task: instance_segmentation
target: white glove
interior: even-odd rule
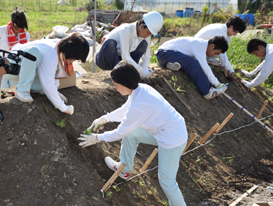
[[[60,97],[64,102],[65,103],[69,102],[68,101],[68,100],[64,95],[59,92],[58,93]]]
[[[254,75],[249,72],[245,70],[241,70],[242,73],[248,78],[252,77]]]
[[[143,78],[150,78],[152,75],[154,71],[151,69],[150,68],[146,68],[146,70],[145,68],[141,76]]]
[[[105,118],[101,117],[99,118],[95,120],[94,120],[92,124],[87,130],[89,130],[94,127],[93,132],[96,132],[98,128],[99,125],[103,125],[107,123],[107,120]]]
[[[89,135],[82,134],[80,135],[82,136],[77,139],[83,141],[79,143],[79,146],[83,147],[82,148],[98,143],[96,142],[100,142],[97,139],[96,135],[92,133]]]
[[[243,84],[248,88],[252,87],[250,86],[250,82],[249,82],[245,80],[241,80],[242,85]]]
[[[66,110],[64,112],[71,115],[74,113],[74,109],[73,105],[68,105]]]

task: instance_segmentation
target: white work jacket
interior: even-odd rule
[[[62,112],[64,112],[67,108],[67,107],[64,102],[60,97],[58,93],[59,80],[55,78],[58,63],[57,44],[60,39],[41,39],[43,40],[38,40],[34,41],[24,44],[17,44],[11,49],[14,50],[24,50],[30,47],[37,47],[41,53],[42,55],[42,60],[37,69],[38,75],[42,86],[45,93],[48,98],[56,108],[57,108]],[[21,70],[23,69],[21,66]]]
[[[140,83],[137,88],[131,94],[125,104],[116,110],[103,116],[108,122],[121,122],[117,129],[99,134],[97,136],[99,141],[105,141],[109,142],[118,140],[124,138],[132,132],[139,127],[147,131],[153,135],[159,145],[164,148],[174,148],[181,145],[187,141],[188,136],[186,126],[184,119],[157,91],[150,86],[145,84]]]
[[[150,36],[146,38],[145,39],[147,41],[148,45],[146,51],[141,58],[139,64],[132,59],[130,55],[131,52],[135,51],[138,46],[144,39],[144,38],[138,37],[137,34],[137,23],[138,22],[130,23],[130,24],[126,23],[121,25],[110,32],[107,36],[105,41],[108,39],[112,39],[116,41],[117,42],[117,46],[116,47],[119,55],[121,56],[122,60],[126,60],[131,64],[138,70],[141,75],[145,69],[149,67],[150,59],[150,44],[151,38]]]
[[[194,36],[196,38],[200,38],[205,40],[209,40],[214,38],[216,36],[224,36],[224,37],[227,41],[229,45],[231,38],[231,37],[227,35],[227,28],[226,24],[221,24],[217,23],[215,24],[211,24],[204,27]],[[221,53],[219,56],[219,60],[220,60],[222,66],[226,66],[224,67],[231,73],[235,72],[234,71],[233,68],[228,59],[226,52],[225,53]]]
[[[210,67],[207,62],[206,57],[206,53],[208,45],[208,40],[204,40],[199,38],[189,37],[180,37],[168,41],[164,43],[160,46],[158,50],[160,49],[165,50],[170,50],[183,53],[183,54],[194,58],[198,61],[207,77],[210,83],[215,86],[218,86],[220,83],[213,73]]]
[[[255,74],[258,72],[260,73],[250,82],[249,87],[255,87],[261,84],[262,83],[269,77],[273,70],[273,44],[267,44],[266,49],[266,55],[264,61],[257,66],[254,71],[250,72],[253,74]]]

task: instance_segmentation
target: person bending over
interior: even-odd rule
[[[220,83],[218,79],[214,75],[206,60],[206,56],[213,57],[222,53],[226,52],[228,48],[228,44],[226,40],[223,36],[217,36],[212,39],[208,40],[204,40],[199,38],[189,37],[181,37],[173,39],[162,44],[159,48],[155,53],[157,57],[158,61],[161,66],[169,69],[178,71],[180,69],[186,72],[193,82],[197,87],[198,91],[203,95],[205,99],[211,99],[223,93],[227,89],[227,85]],[[212,84],[215,87],[211,87]]]
[[[254,79],[250,81],[242,80],[242,82],[245,86],[249,88],[258,86],[262,83],[269,77],[273,70],[273,44],[269,44],[257,38],[254,38],[249,41],[247,45],[247,49],[248,53],[253,54],[258,57],[261,57],[266,58],[251,72],[247,72],[246,70],[242,70],[242,72],[246,77],[250,78],[254,76],[259,72],[259,73]]]
[[[150,58],[150,50],[151,34],[156,35],[159,31],[163,25],[163,18],[160,13],[153,11],[143,15],[143,19],[133,23],[128,24],[126,23],[121,25],[113,30],[107,35],[105,40],[99,50],[95,56],[96,64],[99,67],[104,70],[111,70],[117,65],[120,60],[126,60],[132,64],[137,70],[142,78],[148,78],[152,76],[153,70],[149,68]]]
[[[16,44],[13,48],[14,51],[19,50],[23,50],[29,54],[34,56],[36,58],[35,62],[25,57],[22,57],[21,65],[17,87],[15,91],[15,97],[23,102],[32,102],[33,100],[30,94],[30,89],[34,92],[45,93],[54,106],[61,111],[72,115],[74,111],[74,107],[71,105],[68,106],[64,104],[67,100],[65,96],[58,92],[59,80],[61,78],[65,78],[72,75],[74,72],[72,65],[73,61],[78,60],[85,62],[89,52],[89,45],[86,39],[78,33],[74,33],[70,36],[63,39],[46,39],[38,40],[24,44]],[[0,67],[0,73],[4,71],[5,67]]]
[[[207,40],[214,38],[216,36],[224,36],[228,43],[229,44],[231,40],[231,37],[236,35],[238,33],[243,33],[246,29],[246,22],[238,16],[231,16],[225,24],[221,24],[217,23],[208,25],[202,28],[194,37],[199,38],[201,38]],[[220,63],[225,76],[228,77],[228,72],[230,73],[230,77],[232,78],[236,78],[236,74],[233,68],[228,59],[226,52],[221,54],[214,57],[207,57],[207,59],[208,63],[213,65],[216,66],[220,66],[220,65],[216,60],[219,56]]]
[[[178,171],[180,158],[187,144],[188,135],[184,118],[154,89],[150,86],[145,84],[139,83],[140,79],[140,75],[136,69],[126,61],[123,61],[118,63],[111,73],[111,77],[115,88],[121,95],[129,95],[126,103],[119,108],[95,120],[89,129],[94,127],[94,131],[97,131],[98,126],[110,122],[120,122],[117,129],[99,134],[92,133],[89,135],[81,135],[79,145],[83,147],[89,146],[101,141],[112,142],[122,139],[120,155],[120,161],[118,162],[109,157],[105,157],[105,163],[111,170],[116,171],[122,163],[126,165],[122,172],[119,176],[123,179],[127,179],[134,166],[134,158],[138,147],[140,143],[158,146],[158,172],[159,182],[169,201],[169,206],[186,206],[184,199],[176,181],[176,176]]]

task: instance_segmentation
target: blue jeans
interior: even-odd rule
[[[176,176],[178,171],[180,158],[186,146],[187,142],[175,148],[170,149],[166,149],[159,146],[155,138],[147,131],[140,128],[136,129],[122,140],[120,155],[120,161],[126,165],[126,166],[122,172],[129,173],[133,170],[134,164],[134,159],[139,143],[148,144],[158,146],[158,170],[159,182],[169,201],[169,206],[186,206],[183,196],[180,190],[176,181]]]
[[[26,53],[27,51],[30,55],[31,54],[36,57],[36,61],[32,61],[28,59],[23,57],[22,59],[20,72],[19,74],[19,78],[16,90],[22,92],[26,92],[24,91],[30,92],[31,89],[33,89],[33,84],[36,85],[36,84],[39,85],[39,78],[36,71],[37,68],[41,62],[42,58],[42,54],[41,53],[37,47],[31,47],[25,50]],[[40,88],[34,89],[37,90],[41,89],[41,85]]]
[[[112,39],[107,39],[103,44],[96,56],[96,62],[97,66],[104,70],[111,70],[122,60],[120,55],[119,57],[116,47],[117,46],[117,42],[116,41]],[[138,63],[140,59],[146,51],[147,49],[148,44],[146,40],[143,40],[138,46],[135,51],[131,52],[130,55],[133,60],[137,63]]]
[[[172,63],[177,62],[181,65],[181,69],[186,72],[193,82],[197,87],[198,91],[203,95],[207,95],[209,92],[211,86],[209,81],[206,75],[200,65],[198,61],[192,57],[185,55],[184,54],[180,52],[176,52],[172,50],[164,50],[160,49],[156,55],[159,63],[161,66],[166,68],[167,63],[170,62]]]

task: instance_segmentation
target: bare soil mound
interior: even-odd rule
[[[108,71],[94,73],[89,74],[85,77],[77,79],[77,87],[60,90],[75,108],[75,113],[71,116],[62,113],[55,109],[45,95],[33,94],[34,102],[30,104],[21,102],[11,96],[0,100],[0,110],[4,113],[5,119],[0,126],[0,135],[1,139],[0,148],[0,205],[18,206],[23,205],[29,206],[36,205],[59,205],[78,206],[97,205],[110,206],[117,205],[121,206],[136,205],[167,205],[166,198],[158,182],[157,169],[150,171],[127,182],[118,178],[114,184],[123,183],[110,189],[103,198],[100,190],[113,173],[108,169],[103,160],[106,155],[118,160],[120,148],[120,141],[109,143],[102,143],[82,149],[78,145],[76,138],[91,124],[94,119],[121,106],[127,99],[114,90]],[[155,73],[152,78],[143,82],[152,86],[163,95],[186,120],[189,137],[195,132],[199,135],[189,149],[198,146],[198,142],[210,129],[216,122],[221,123],[231,112],[235,114],[220,132],[225,131],[230,131],[217,136],[210,143],[191,152],[181,157],[180,168],[177,176],[177,180],[184,196],[187,205],[227,205],[231,203],[256,183],[259,187],[252,195],[237,205],[251,205],[257,198],[273,199],[265,187],[272,184],[273,176],[272,135],[258,123],[233,131],[241,126],[252,123],[253,119],[224,96],[220,96],[208,101],[201,96],[191,81],[184,72],[171,72],[154,66]],[[250,112],[256,115],[266,98],[259,89],[253,92],[243,86],[239,80],[234,80],[229,83],[226,93],[242,105]],[[141,144],[138,150],[135,160],[135,168],[130,176],[139,175],[139,170],[152,152],[155,147]],[[273,105],[269,103],[262,116],[267,116],[272,113]],[[117,127],[118,123],[107,123],[104,130],[111,130]],[[221,82],[228,82],[221,72],[214,72]],[[148,168],[157,167],[157,158],[155,158]],[[175,93],[168,85],[165,80],[169,82],[172,88],[185,91]],[[272,118],[268,118],[265,123],[272,128]],[[56,125],[62,121],[66,122],[61,127]]]

